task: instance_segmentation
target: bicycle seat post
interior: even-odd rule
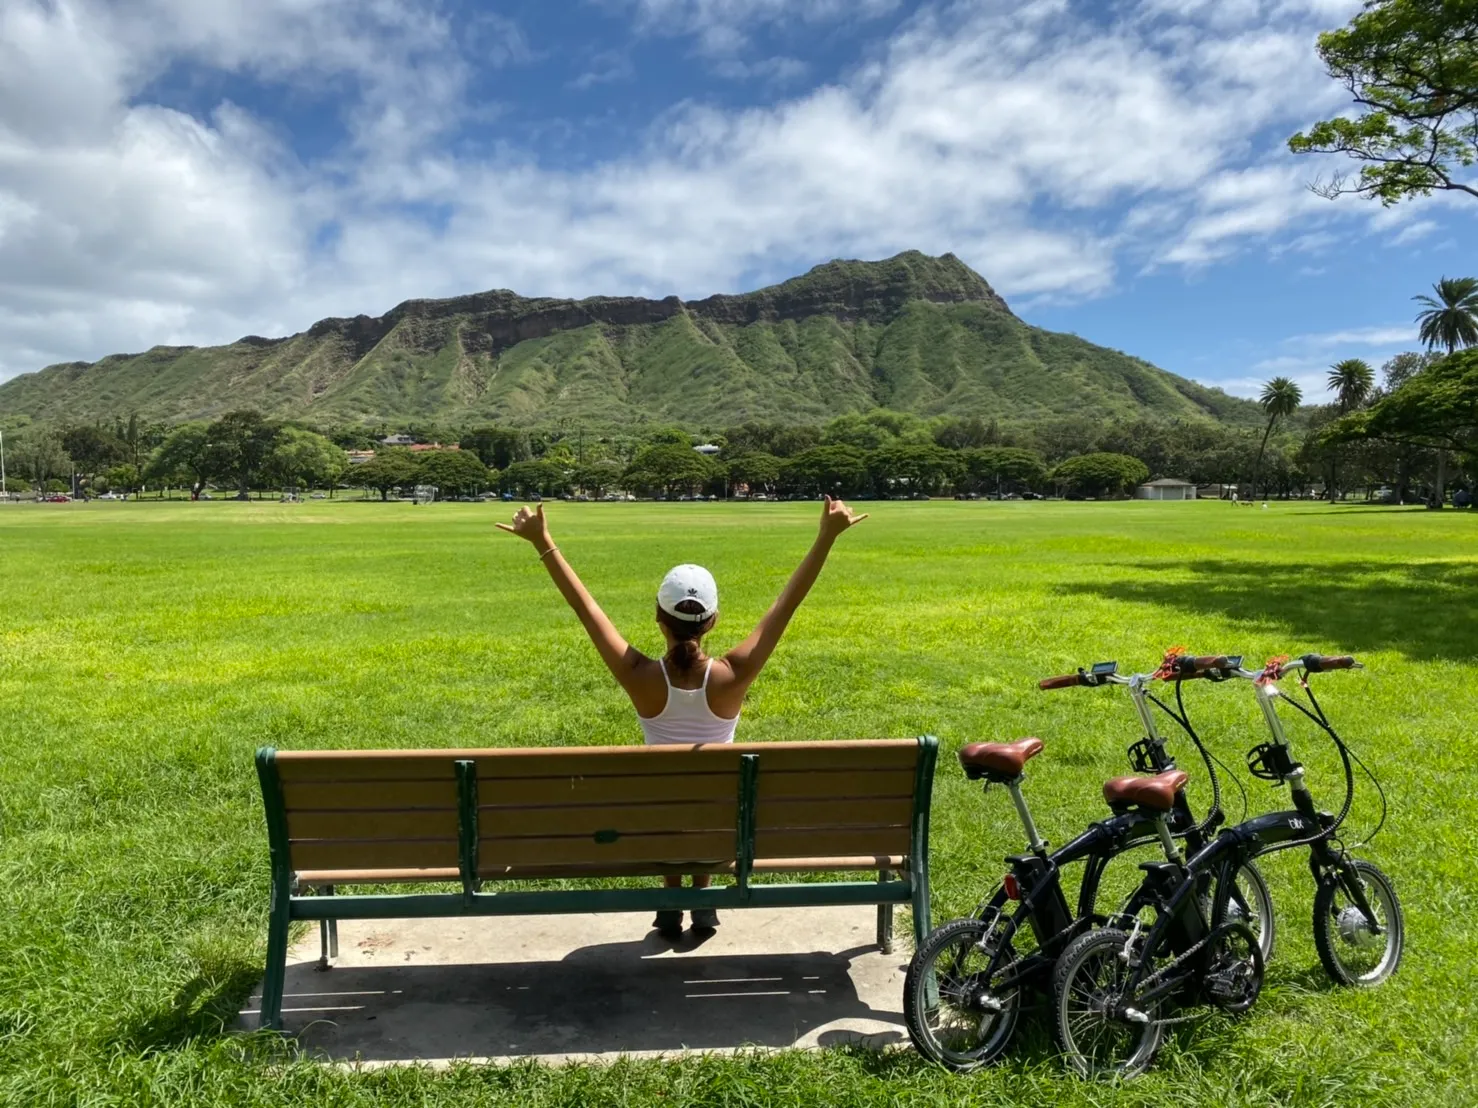
[[[1021,790],[1021,784],[1025,777],[1024,773],[1004,783],[1004,786],[1011,795],[1027,837],[1031,850],[1039,855],[1046,852],[1047,844],[1040,838],[1032,817]]]
[[[1183,863],[1183,857],[1179,847],[1170,831],[1165,814],[1158,814],[1154,820],[1155,827],[1163,849],[1168,861],[1179,864]]]

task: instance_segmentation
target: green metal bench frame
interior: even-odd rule
[[[705,888],[617,888],[485,891],[478,875],[478,808],[476,764],[470,760],[456,760],[460,892],[301,896],[292,870],[286,808],[273,747],[261,747],[255,756],[265,808],[272,876],[266,968],[262,988],[260,1027],[280,1031],[290,926],[296,920],[320,922],[324,963],[337,949],[336,921],[344,919],[390,919],[607,913],[671,909],[878,905],[878,943],[887,953],[892,947],[892,906],[910,904],[916,945],[930,930],[928,867],[929,818],[938,740],[932,735],[919,736],[907,868],[895,875],[881,868],[876,881],[834,881],[753,885],[750,880],[755,858],[755,814],[761,753],[747,753],[740,757],[735,883]]]

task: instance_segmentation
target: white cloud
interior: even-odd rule
[[[1308,43],[1330,12],[1264,0],[1255,19],[1220,6],[1152,0],[1108,26],[1088,23],[1066,0],[961,0],[911,17],[846,78],[755,109],[724,109],[684,100],[660,116],[634,150],[579,169],[555,170],[513,146],[470,149],[447,139],[473,110],[467,90],[477,67],[525,61],[533,52],[512,24],[453,25],[432,0],[141,1],[125,21],[95,0],[0,0],[0,378],[50,362],[168,343],[228,341],[244,333],[287,334],[324,315],[383,311],[401,299],[505,286],[532,294],[631,293],[701,295],[791,273],[800,260],[884,256],[905,248],[957,252],[1007,294],[1048,301],[1108,291],[1121,264],[1203,266],[1255,243],[1304,250],[1355,221],[1392,218],[1370,207],[1328,205],[1302,188],[1308,170],[1269,151],[1332,94]],[[273,125],[226,101],[199,118],[148,101],[149,86],[169,65],[215,68],[325,102],[344,96],[348,141],[301,161]],[[891,12],[892,1],[640,0],[639,18],[698,34],[703,17],[743,39],[754,26]],[[620,77],[619,54],[593,62],[583,88]],[[729,54],[727,62],[786,71],[786,59],[756,62]]]
[[[1417,327],[1405,324],[1395,324],[1293,336],[1285,340],[1286,345],[1310,349],[1326,349],[1356,346],[1385,347],[1395,346],[1408,347],[1418,342]]]
[[[607,4],[634,9],[639,29],[648,33],[694,37],[703,52],[717,56],[735,53],[748,44],[755,28],[763,26],[812,25],[843,20],[866,21],[887,14],[899,7],[899,0],[604,0]]]

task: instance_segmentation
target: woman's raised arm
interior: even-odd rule
[[[760,672],[783,635],[790,620],[814,584],[837,537],[850,527],[867,518],[867,514],[854,514],[845,503],[827,496],[824,501],[819,531],[811,548],[793,573],[780,595],[747,638],[726,655],[725,659],[741,686],[747,686]]]
[[[539,502],[536,512],[524,506],[517,510],[511,524],[498,523],[497,527],[526,540],[532,544],[561,594],[577,615],[604,662],[624,688],[643,656],[628,644],[585,587],[550,537],[544,514],[543,503]]]

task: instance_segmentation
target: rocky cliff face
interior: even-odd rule
[[[336,337],[348,344],[356,359],[365,356],[399,325],[454,319],[469,351],[497,354],[520,343],[595,324],[616,328],[661,323],[682,312],[721,324],[796,321],[825,315],[846,322],[886,323],[912,299],[941,303],[978,302],[1010,314],[1005,301],[979,276],[951,253],[934,259],[915,251],[878,263],[835,261],[816,267],[803,276],[752,293],[716,295],[686,304],[675,295],[659,300],[625,297],[594,297],[581,300],[524,297],[505,289],[452,298],[405,301],[381,317],[327,318],[313,325],[306,333],[311,338]],[[239,342],[260,344],[272,341],[250,336]]]

